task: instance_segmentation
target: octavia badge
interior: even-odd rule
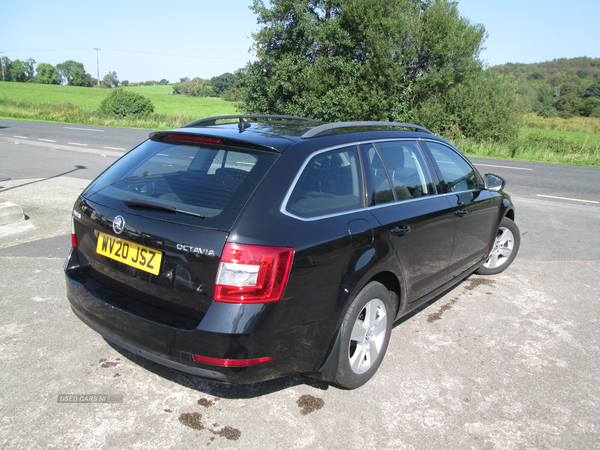
[[[112,226],[113,230],[116,234],[121,234],[123,231],[125,227],[125,221],[123,217],[119,215],[114,218]]]

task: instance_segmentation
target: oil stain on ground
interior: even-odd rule
[[[296,402],[301,409],[301,413],[304,415],[307,415],[315,411],[320,409],[324,407],[325,402],[321,399],[308,394],[304,394]]]
[[[191,413],[182,413],[179,417],[179,422],[184,425],[196,430],[202,430],[205,428],[202,422],[202,414],[195,412]]]
[[[193,429],[200,431],[206,429],[213,434],[218,436],[223,437],[229,440],[238,440],[241,436],[241,431],[237,429],[230,426],[224,426],[219,430],[215,430],[207,428],[202,422],[202,414],[195,412],[191,413],[182,413],[179,417],[179,422],[184,425]]]
[[[210,407],[215,405],[216,399],[215,400],[215,401],[205,398],[202,398],[197,401],[198,405],[202,406],[206,408]]]
[[[110,362],[103,358],[104,359],[100,359],[99,364],[100,362],[100,367],[104,368],[108,368],[115,367],[120,363],[118,362]]]
[[[435,321],[440,320],[444,312],[451,309],[453,305],[457,302],[458,298],[455,298],[447,304],[442,306],[437,312],[428,315],[428,322],[431,323]]]
[[[489,279],[487,278],[480,277],[476,278],[471,278],[468,280],[470,284],[465,284],[464,287],[467,290],[472,291],[476,289],[478,287],[484,285],[482,286],[487,286],[491,287],[495,286],[495,281]]]

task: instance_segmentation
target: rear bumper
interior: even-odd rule
[[[76,308],[72,306],[75,315],[87,325],[106,339],[131,352],[154,362],[185,373],[201,378],[223,382],[230,382],[226,375],[218,372],[205,369],[198,367],[193,367],[155,354],[132,345],[110,334],[105,330],[94,323],[86,319],[86,317],[79,313]]]
[[[335,331],[335,320],[306,321],[306,308],[299,308],[303,301],[297,299],[262,304],[246,305],[213,302],[201,321],[176,316],[172,312],[164,311],[164,320],[159,310],[146,314],[146,309],[151,307],[110,289],[88,276],[85,270],[75,264],[69,264],[72,254],[65,269],[68,299],[74,312],[81,320],[108,340],[142,357],[190,375],[219,382],[245,384],[264,381],[295,373],[315,374],[324,362]],[[237,367],[224,366],[195,362],[193,355],[219,359],[244,360],[267,357],[273,360],[259,364]]]

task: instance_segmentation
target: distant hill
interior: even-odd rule
[[[558,116],[567,118],[579,115],[596,117],[600,117],[600,58],[577,57],[568,59],[562,58],[545,62],[528,64],[518,63],[510,63],[494,66],[487,70],[501,74],[514,79],[519,87],[519,91],[525,99],[530,110],[546,117],[554,117]]]

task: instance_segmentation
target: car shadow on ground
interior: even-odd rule
[[[87,167],[82,165],[76,165],[74,169],[55,175],[47,177],[37,180],[24,183],[19,185],[6,188],[0,185],[0,192],[3,192],[29,185],[38,183],[57,178],[62,177],[77,171],[87,169]],[[6,181],[10,180],[10,178],[2,178],[0,181]]]
[[[230,399],[247,399],[259,397],[300,385],[307,385],[323,391],[327,390],[332,386],[328,383],[299,374],[253,384],[243,385],[227,384],[204,380],[179,372],[135,354],[109,341],[105,340],[112,348],[133,363],[164,379],[182,386],[214,397]],[[487,278],[477,275],[470,276],[394,322],[393,328],[397,327],[430,307],[462,286],[465,290],[472,290],[480,284],[488,284]],[[429,314],[428,322],[440,319],[441,312]],[[440,311],[444,311],[444,305]],[[451,303],[458,300],[454,299]]]
[[[116,351],[136,365],[162,378],[185,387],[214,397],[230,399],[247,399],[259,397],[300,385],[308,385],[316,389],[323,390],[329,389],[330,384],[302,375],[294,375],[257,383],[244,385],[228,384],[205,380],[181,373],[162,365],[149,360],[133,353],[105,339],[108,344]]]

